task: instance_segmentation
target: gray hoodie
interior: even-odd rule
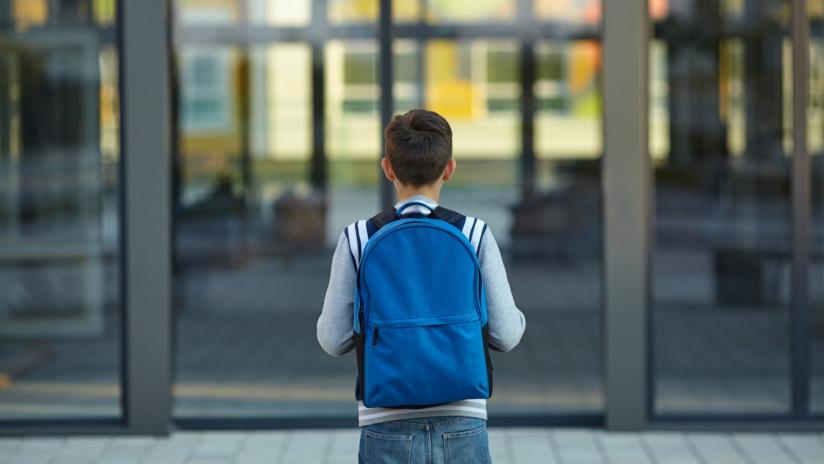
[[[353,325],[354,315],[354,294],[356,283],[356,273],[346,235],[342,232],[333,256],[329,281],[321,314],[317,323],[317,338],[322,348],[332,356],[340,356],[354,349]],[[486,293],[488,316],[488,328],[491,347],[496,350],[505,352],[514,348],[519,342],[525,330],[525,318],[514,302],[499,248],[488,226],[480,239],[479,262]],[[359,403],[359,426],[389,421],[414,417],[445,416],[465,416],[486,419],[486,400],[466,400],[430,408],[412,409],[367,408]],[[417,195],[396,204],[396,208],[409,201],[423,202],[434,208],[438,204],[426,197]],[[412,212],[415,205],[406,210]]]

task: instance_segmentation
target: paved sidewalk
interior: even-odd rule
[[[490,432],[490,446],[494,463],[525,464],[531,463],[552,464],[820,464],[824,461],[824,433],[693,433],[671,432],[615,433],[584,429],[508,428],[492,428]],[[104,437],[0,438],[0,463],[7,464],[217,464],[298,463],[318,464],[353,463],[356,459],[359,431],[354,429],[336,430],[219,432],[177,432],[166,438],[134,437]]]

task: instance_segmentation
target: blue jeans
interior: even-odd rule
[[[405,419],[365,426],[361,430],[359,457],[359,464],[477,464],[492,463],[489,454],[486,420],[455,416],[433,417]]]

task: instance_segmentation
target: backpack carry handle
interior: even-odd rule
[[[425,203],[418,201],[412,201],[404,204],[394,212],[399,219],[404,210],[411,206],[420,206],[424,207],[431,212],[429,213],[434,212],[434,208],[433,208]]]

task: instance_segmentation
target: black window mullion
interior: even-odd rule
[[[535,102],[534,87],[536,72],[536,65],[534,43],[533,0],[518,0],[518,8],[517,17],[521,25],[520,46],[520,59],[521,113],[521,134],[520,181],[522,199],[533,197],[536,189],[535,180],[534,118],[535,112]]]
[[[380,128],[386,127],[392,118],[394,110],[393,93],[393,73],[394,59],[392,51],[393,41],[392,0],[380,0],[379,31],[378,35],[379,45],[379,67],[380,105]],[[380,195],[380,208],[387,208],[393,204],[392,184],[385,180],[379,166],[378,178]],[[384,140],[381,132],[381,158],[384,151]]]
[[[427,91],[426,76],[427,71],[426,64],[426,47],[427,39],[424,37],[415,37],[416,49],[416,84],[418,89],[417,102],[418,107],[423,108],[426,104],[426,89]],[[419,0],[421,7],[420,15],[416,24],[422,27],[425,25],[429,7],[429,0]]]
[[[313,187],[325,195],[328,182],[327,164],[325,146],[325,64],[324,55],[325,33],[328,23],[327,4],[326,0],[313,0],[311,14],[312,22],[310,26],[311,56],[312,118],[312,151],[310,165],[310,182]]]

